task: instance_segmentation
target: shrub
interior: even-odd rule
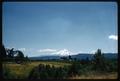
[[[9,68],[5,67],[4,66],[3,74],[3,78],[8,79],[12,79],[16,77],[11,73],[11,72]]]
[[[40,64],[38,67],[34,68],[33,69],[30,73],[28,78],[31,79],[58,79],[67,77],[68,71],[68,67],[53,67],[55,66],[50,67],[50,65],[46,65]]]

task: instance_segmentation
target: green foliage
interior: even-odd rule
[[[9,66],[6,66],[9,70],[7,74],[5,74],[6,79],[10,78],[10,77],[14,79],[23,79],[27,78],[32,79],[60,79],[65,78],[65,79],[70,77],[83,76],[83,75],[88,76],[94,74],[92,75],[96,75],[96,74],[101,72],[99,71],[94,69],[94,64],[91,63],[81,64],[81,61],[68,62],[73,64],[71,65],[67,65],[65,62],[64,64],[60,62],[53,62],[43,61],[41,62],[35,62],[29,63],[27,66],[26,64],[24,65],[12,63],[13,64],[9,64]],[[106,73],[117,72],[117,67],[116,69],[117,65],[116,67],[117,63],[117,60],[107,60],[109,71],[106,72],[105,70]],[[55,65],[58,64],[57,66]]]
[[[94,61],[93,59],[94,65],[94,69],[100,71],[106,71],[107,67],[106,69],[106,62],[103,54],[102,54],[100,49],[98,49],[94,56]]]
[[[8,79],[11,78],[15,79],[15,78],[19,79],[20,78],[37,79],[60,79],[79,76],[86,75],[84,76],[89,76],[89,74],[105,73],[116,72],[117,72],[117,59],[106,59],[104,56],[104,54],[102,54],[100,49],[99,48],[93,57],[95,58],[93,60],[89,60],[89,58],[87,58],[84,60],[74,60],[74,59],[71,61],[67,60],[57,61],[51,61],[53,62],[47,61],[41,61],[34,63],[28,63],[30,64],[26,63],[30,61],[28,57],[24,57],[24,54],[20,51],[16,57],[15,57],[17,61],[19,60],[23,62],[20,64],[15,64],[20,66],[18,67],[22,67],[23,70],[25,70],[25,68],[27,68],[26,70],[28,69],[30,71],[24,71],[25,72],[22,74],[21,73],[19,77],[17,74],[17,73],[13,72],[8,68],[4,68],[5,72],[4,70],[4,77]],[[27,73],[26,75],[22,75],[25,73]],[[71,57],[72,56],[69,56],[69,60]],[[31,64],[31,66],[28,65]],[[8,58],[11,59],[13,58]],[[22,73],[22,70],[20,70],[21,71]],[[18,73],[19,75],[19,71]]]
[[[67,68],[59,67],[55,67],[53,66],[40,64],[37,68],[33,68],[33,69],[30,74],[28,78],[31,79],[35,79],[33,78],[40,79],[56,79],[65,78],[67,75],[67,70],[66,72]]]
[[[79,75],[80,73],[80,72],[82,65],[79,63],[78,62],[74,62],[71,66],[69,72],[67,73],[71,76]]]
[[[117,72],[117,60],[107,59],[106,62],[106,68],[108,69],[105,69],[109,72]]]
[[[69,66],[59,67],[53,67],[55,66],[49,67],[51,66],[47,65],[46,66],[42,64],[39,65],[38,68],[33,68],[35,69],[31,71],[33,72],[31,72],[29,78],[32,79],[34,78],[39,79],[46,79],[44,78],[50,79],[48,78],[56,79],[65,78],[78,75],[82,75],[80,74],[84,72],[81,71],[86,71],[87,73],[87,69],[82,69],[86,66],[84,66],[78,62],[74,62],[71,66],[67,67]],[[38,77],[35,77],[36,76]]]
[[[16,63],[22,63],[24,60],[24,56],[23,52],[22,52],[18,50],[16,52],[18,53],[16,57],[15,58]]]
[[[30,79],[37,79],[38,78],[39,80],[39,72],[35,70],[37,69],[34,69],[37,67],[35,67],[35,68],[31,70],[28,77]]]
[[[100,49],[98,49],[94,56],[94,61],[93,59],[94,64],[92,65],[94,65],[94,69],[97,71],[104,72],[108,72],[117,71],[117,65],[116,67],[117,63],[116,64],[117,60],[115,61],[112,60],[111,62],[111,60],[104,57],[104,54],[102,54]]]
[[[18,53],[16,57],[19,58],[24,58],[24,55],[22,51],[17,50]]]
[[[6,67],[4,67],[3,72],[3,77],[6,79],[12,79],[16,77],[12,74],[10,69]]]
[[[26,61],[30,61],[28,57],[26,56],[25,58],[23,52],[19,50],[14,50],[14,48],[10,49],[6,48],[6,50],[3,44],[2,47],[1,54],[0,54],[2,58],[3,61],[10,62],[22,63]],[[16,56],[15,57],[15,55],[16,55]]]
[[[8,58],[13,58],[14,56],[14,50],[13,52],[14,48],[11,49],[8,49],[6,50],[8,54],[8,56],[7,54]]]

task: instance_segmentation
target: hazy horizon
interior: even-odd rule
[[[117,37],[117,7],[117,3],[113,2],[61,2],[12,2],[3,2],[3,18],[2,16],[3,22],[3,44],[4,44],[6,48],[10,48],[14,47],[16,49],[22,50],[24,54],[29,56],[30,57],[34,56],[58,54],[56,55],[65,55],[81,53],[94,53],[98,48],[102,50],[102,52],[109,53],[117,53],[118,49],[117,42],[118,38]]]

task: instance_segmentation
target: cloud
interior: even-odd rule
[[[26,51],[26,49],[24,48],[20,48],[17,50]]]
[[[111,35],[108,37],[109,39],[118,40],[118,36],[116,35]]]
[[[89,53],[94,54],[95,54],[96,50],[93,50]]]
[[[52,49],[42,49],[38,50],[38,52],[56,52],[58,50]]]

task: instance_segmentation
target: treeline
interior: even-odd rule
[[[1,55],[3,63],[4,62],[14,62],[19,64],[22,63],[30,61],[28,57],[29,56],[24,56],[23,52],[19,50],[15,50],[14,48],[10,49],[4,47],[4,45],[2,45]]]
[[[103,73],[117,72],[117,60],[115,61],[112,60],[112,62],[110,59],[106,59],[103,54],[102,54],[100,49],[98,49],[96,53],[95,53],[93,57],[95,58],[92,60],[87,60],[77,61],[73,61],[71,66],[56,67],[53,65],[54,66],[40,64],[40,65],[34,68],[33,68],[28,77],[30,79],[62,79],[76,76],[85,75],[89,74],[91,72],[105,74]]]

